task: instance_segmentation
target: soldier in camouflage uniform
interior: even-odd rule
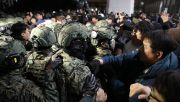
[[[113,30],[110,26],[106,20],[100,20],[102,21],[98,21],[96,24],[96,25],[93,30],[90,36],[92,45],[94,45],[96,48],[97,52],[97,56],[94,57],[96,58],[100,58],[107,55],[111,55],[111,50],[113,50],[115,46],[115,39],[114,41],[115,34]]]
[[[86,57],[85,54],[87,48],[88,48],[87,44],[87,40],[86,42],[89,33],[86,27],[86,26],[83,25],[79,23],[75,23],[71,22],[63,26],[58,36],[58,44],[63,48],[56,53],[56,54],[62,56],[63,60],[63,64],[60,72],[64,74],[64,81],[66,92],[63,97],[65,97],[67,98],[66,102],[77,102],[82,98],[81,102],[88,102],[84,100],[88,99],[87,98],[91,97],[91,99],[94,98],[92,101],[99,101],[103,102],[105,101],[107,96],[106,95],[102,89],[97,85],[96,80],[94,76],[86,65],[85,58]],[[99,96],[101,96],[104,98],[102,99],[98,100]],[[95,98],[96,95],[96,100]]]
[[[42,25],[37,27],[33,29],[32,28],[30,39],[32,41],[33,45],[33,50],[29,52],[27,60],[25,69],[24,70],[24,76],[29,79],[35,81],[38,85],[43,86],[42,82],[43,83],[46,82],[44,73],[47,72],[52,71],[53,73],[51,77],[52,79],[55,83],[52,87],[56,88],[55,89],[55,91],[59,91],[61,89],[57,88],[57,82],[56,78],[57,76],[57,72],[59,69],[61,62],[59,61],[62,61],[58,59],[58,57],[52,55],[54,54],[52,50],[51,51],[51,47],[55,42],[56,44],[56,39],[55,35],[52,30],[52,29],[43,25]],[[58,95],[60,94],[58,93],[57,93]]]
[[[51,20],[46,20],[46,21],[38,25],[39,26],[43,26],[47,27],[51,29],[51,33],[52,31],[55,35],[57,39],[57,36],[59,33],[63,25],[64,24],[60,24],[56,22],[52,22]],[[57,42],[53,43],[51,48],[53,52],[57,52],[55,51],[59,50],[60,47],[59,47]]]
[[[115,33],[113,29],[110,26],[106,20],[101,20],[96,23],[95,27],[90,35],[91,42],[96,48],[96,52],[98,53],[94,56],[94,60],[90,61],[89,62],[88,64],[92,72],[93,73],[94,73],[97,78],[98,84],[100,84],[103,89],[108,93],[109,91],[109,85],[112,79],[116,78],[115,73],[115,71],[113,70],[111,65],[107,65],[99,66],[98,61],[95,60],[98,59],[104,56],[107,56],[112,54],[112,50],[113,50],[115,46],[115,42],[114,37],[115,39]]]
[[[53,81],[52,76],[54,74],[53,71],[50,70],[44,73],[46,82],[42,82],[43,86],[42,88],[33,81],[29,80],[22,76],[22,70],[25,68],[23,68],[26,62],[25,53],[26,53],[24,48],[23,47],[22,43],[21,43],[9,36],[1,35],[0,36],[0,57],[1,55],[0,64],[0,102],[59,102],[58,95],[58,93],[55,86],[55,82]]]
[[[116,35],[115,34],[113,30],[110,26],[106,20],[101,20],[97,22],[96,25],[91,33],[89,37],[91,39],[91,43],[96,49],[96,54],[91,61],[89,61],[90,68],[92,72],[96,75],[97,73],[101,73],[103,72],[99,72],[99,66],[95,64],[93,59],[94,59],[98,59],[104,56],[111,55],[112,49],[114,48],[115,44],[115,40],[112,38]]]

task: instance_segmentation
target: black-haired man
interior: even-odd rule
[[[117,68],[119,69],[114,69],[118,72],[119,80],[117,81],[112,83],[112,88],[113,88],[112,92],[117,93],[122,93],[120,94],[126,93],[128,96],[128,90],[129,85],[135,82],[142,83],[140,84],[151,86],[151,85],[158,74],[161,72],[169,70],[176,70],[178,66],[178,59],[176,55],[172,52],[176,46],[176,45],[172,39],[168,35],[165,31],[154,31],[147,34],[144,38],[143,43],[143,47],[138,51],[140,52],[128,53],[121,56],[108,56],[104,57],[99,60],[101,64],[114,64],[120,67]],[[127,89],[125,92],[126,87]],[[119,86],[116,85],[118,84]]]
[[[21,41],[25,47],[27,51],[31,50],[32,46],[32,44],[29,40],[30,36],[30,33],[28,25],[27,25],[23,23],[20,22],[13,24],[11,28],[12,33],[11,36],[15,39]]]

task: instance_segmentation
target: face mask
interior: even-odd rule
[[[38,47],[38,43],[37,39],[39,39],[35,36],[34,36],[29,40],[32,42],[33,46],[33,48],[37,49]]]
[[[81,39],[77,39],[73,41],[72,41],[69,48],[70,51],[72,56],[76,57],[80,59],[85,59],[85,53],[88,47],[87,42]]]

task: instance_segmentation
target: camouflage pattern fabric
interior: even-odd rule
[[[105,20],[101,20],[97,22],[95,26],[98,28],[105,28],[109,26],[108,22]]]
[[[62,96],[62,97],[66,97],[67,101],[68,102],[79,102],[79,101],[82,97],[83,96],[89,96],[93,97],[95,95],[98,88],[95,77],[94,76],[91,72],[89,68],[88,66],[87,68],[85,61],[69,55],[70,50],[67,49],[70,45],[71,42],[76,39],[82,39],[82,38],[86,41],[87,38],[90,33],[87,28],[87,27],[79,23],[73,22],[71,22],[64,25],[63,26],[59,33],[58,38],[58,44],[63,48],[56,53],[57,55],[62,57],[63,58],[63,62],[62,67],[60,71],[61,75],[64,75],[64,84],[66,91],[65,89],[66,96]]]
[[[91,33],[89,37],[90,37],[92,45],[97,46],[99,39],[105,38],[110,40],[115,38],[116,35],[115,34],[114,29],[110,26],[106,20],[100,20],[100,22],[99,20],[93,28],[93,31]]]
[[[63,26],[64,25],[57,23],[59,24],[56,24],[54,28],[54,32],[56,36],[57,38],[60,31]]]
[[[7,18],[0,18],[0,25],[5,24],[14,24],[18,22],[23,22],[23,19],[21,17],[17,17],[11,18],[13,17],[9,18],[11,17]]]
[[[20,54],[25,53],[25,47],[23,50],[23,46],[22,43],[18,41],[13,39],[11,36],[7,36],[1,35],[0,38],[0,54],[1,58],[0,63],[0,89],[1,87],[0,94],[0,102],[59,102],[59,96],[58,91],[57,91],[55,82],[53,80],[54,73],[52,70],[48,70],[44,75],[46,79],[46,82],[43,83],[43,87],[38,86],[34,81],[26,79],[22,74],[23,66],[24,68],[25,59],[23,55]]]
[[[99,47],[97,47],[96,50],[97,52],[97,56],[96,54],[95,59],[99,59],[105,56],[110,55],[112,54],[111,50],[105,49],[105,50]]]
[[[102,71],[108,68],[106,67],[112,68],[108,66],[110,65],[101,66],[97,65],[98,66],[91,64],[90,67],[91,65],[91,70],[93,73],[94,74],[95,74],[98,85],[104,88],[103,86],[107,85],[105,84],[103,84],[108,80],[106,80],[105,76],[106,78],[104,71]],[[94,60],[96,60],[97,58],[97,60],[105,56],[111,55],[112,54],[111,50],[105,49],[100,48],[102,47],[96,47],[97,55],[94,56]],[[104,81],[105,79],[106,81]]]
[[[140,20],[134,17],[132,21],[134,24],[138,24],[139,21],[140,23]]]
[[[89,68],[87,67],[85,62],[81,60],[74,57],[70,56],[65,52],[62,50],[58,51],[57,54],[61,55],[63,58],[63,69],[68,77],[69,82],[71,79],[71,83],[73,88],[76,93],[77,91],[77,94],[80,94],[83,90],[83,88],[85,80],[86,77],[91,74]]]
[[[112,28],[111,28],[106,20],[101,20],[97,22],[95,28],[95,29],[97,32],[98,36],[100,36],[100,38],[106,38],[110,40],[114,39],[115,35],[115,34]],[[108,49],[105,50],[100,47],[96,47],[98,57],[102,57],[107,55],[111,55],[111,51]],[[97,39],[98,41],[98,38]]]
[[[11,26],[16,23],[19,22],[23,22],[23,19],[19,17],[15,17],[13,18],[0,18],[0,32],[5,30],[10,30]],[[11,31],[7,31],[9,32]]]
[[[25,53],[26,51],[24,45],[18,40],[16,40],[10,36],[2,35],[0,35],[0,57],[1,55],[0,64],[1,62],[0,66],[4,63],[1,63],[5,60],[6,56],[10,55],[10,54]]]
[[[98,88],[96,82],[95,78],[88,67],[86,65],[85,61],[79,59],[68,55],[64,50],[60,50],[55,54],[60,55],[63,57],[63,64],[61,70],[62,68],[62,73],[64,73],[67,86],[66,85],[67,91],[66,89],[67,93],[68,101],[66,102],[79,102],[78,97],[79,95],[81,99],[82,95],[87,95],[94,96]],[[91,86],[87,84],[92,84]],[[77,94],[77,98],[76,96]]]
[[[30,38],[33,42],[34,41],[38,43],[38,46],[43,47],[49,47],[53,45],[53,44],[57,42],[56,37],[54,33],[51,28],[49,28],[45,26],[39,26],[35,28],[31,31],[31,35]]]
[[[52,21],[53,20],[44,20],[46,21],[42,23],[37,26],[45,26],[53,30],[54,32],[54,27],[55,27],[57,23]]]
[[[93,29],[95,25],[94,25],[89,22],[89,23],[86,24],[87,27],[89,31],[93,31]]]
[[[47,67],[48,64],[51,58],[52,57],[41,53],[36,52],[32,52],[31,56],[30,54],[27,60],[26,67],[24,72],[27,74],[30,74],[30,76],[35,78],[37,81],[41,83],[43,81],[45,81],[45,75]]]
[[[15,70],[17,71],[13,71],[7,75],[1,76],[0,81],[0,89],[1,87],[0,94],[0,102],[59,102],[58,95],[58,93],[55,87],[54,88],[55,84],[54,82],[46,82],[46,83],[43,88],[38,86],[33,82],[24,78],[19,70]]]
[[[45,83],[49,81],[53,82],[53,84],[48,84],[52,87],[53,87],[56,94],[52,95],[53,98],[57,98],[60,99],[59,93],[61,88],[59,82],[56,80],[60,80],[60,75],[57,75],[61,64],[61,59],[58,59],[56,55],[55,57],[52,52],[48,50],[45,51],[37,51],[33,52],[29,55],[28,60],[26,64],[26,66],[23,72],[25,77],[30,80],[32,80],[36,82],[39,86],[44,87]],[[46,72],[48,74],[48,78],[46,74]]]
[[[8,18],[7,17],[6,22],[13,24],[17,23],[18,22],[23,22],[23,19],[20,17],[16,17],[12,18]]]
[[[87,27],[79,23],[71,22],[73,23],[68,23],[64,25],[59,33],[57,39],[58,37],[58,42],[61,47],[65,48],[70,45],[70,43],[73,39],[77,38],[81,38],[79,37],[86,39],[87,39],[88,35],[90,35],[90,33],[87,28]]]
[[[97,31],[99,36],[103,37],[104,38],[113,39],[113,38],[115,35],[115,33],[106,20],[101,20],[97,22],[94,29],[96,30],[94,31]]]
[[[0,89],[1,87],[0,94],[0,101],[3,102],[11,102],[15,101],[18,102],[22,102],[26,100],[28,101],[26,102],[33,102],[40,101],[40,97],[42,97],[39,95],[42,95],[42,90],[41,92],[40,87],[38,87],[31,81],[29,81],[24,78],[23,77],[20,73],[21,72],[15,71],[12,73],[11,73],[8,75],[1,77],[0,82]],[[20,92],[22,91],[23,93]],[[37,97],[34,97],[35,96]],[[31,97],[33,98],[30,98]],[[31,99],[28,99],[29,98]],[[31,100],[33,101],[30,101]]]
[[[0,18],[0,26],[4,26],[8,24],[8,21],[7,23],[5,18]]]
[[[97,55],[94,56],[95,61],[97,59],[103,58],[101,57],[106,56],[113,54],[112,53],[110,49],[104,49],[100,46],[96,45],[99,43],[100,39],[110,39],[108,40],[113,41],[114,37],[115,37],[115,33],[113,29],[110,26],[106,20],[101,20],[97,22],[94,28],[94,32],[92,32],[91,39],[91,43],[96,47]],[[107,83],[109,75],[107,75],[107,73],[111,73],[112,75],[111,71],[112,72],[111,70],[105,71],[107,69],[112,69],[112,67],[107,65],[103,66],[95,65],[97,64],[93,65],[95,64],[90,64],[91,71],[95,74],[97,82],[100,85],[98,86],[104,87],[102,88],[106,90],[108,88],[106,88],[108,84]],[[92,34],[95,32],[96,32],[96,34]],[[113,46],[113,44],[112,42],[110,45],[110,47],[112,43]]]

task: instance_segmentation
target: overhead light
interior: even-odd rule
[[[143,6],[144,4],[144,2],[142,0],[140,4]]]

